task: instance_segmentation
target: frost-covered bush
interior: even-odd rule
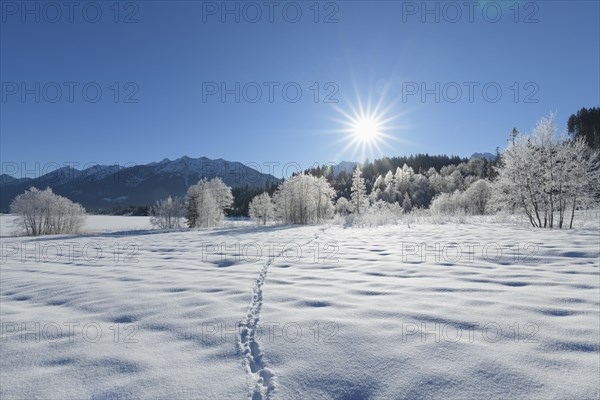
[[[167,199],[157,201],[155,205],[150,208],[150,221],[153,226],[162,229],[167,229],[180,228],[182,219],[185,215],[185,205],[183,200],[177,197],[173,199],[170,195]]]
[[[491,197],[491,190],[489,181],[481,179],[472,184],[466,191],[462,191],[456,190],[452,193],[442,193],[435,197],[432,201],[430,208],[433,215],[481,215],[485,214]]]
[[[452,215],[465,214],[466,204],[463,193],[457,190],[453,193],[442,193],[435,197],[432,202],[430,208],[432,214],[443,215]]]
[[[463,203],[466,204],[467,211],[471,214],[478,215],[482,215],[486,213],[492,193],[490,185],[488,181],[484,179],[480,179],[471,184],[465,192],[463,198]]]
[[[263,225],[265,225],[268,219],[272,218],[274,213],[274,209],[272,201],[270,195],[267,193],[262,193],[262,194],[255,196],[252,200],[249,205],[249,213],[250,217],[254,218],[262,222]]]
[[[20,215],[19,224],[27,235],[43,235],[54,234],[75,233],[79,231],[85,219],[86,213],[84,208],[80,204],[75,203],[64,197],[54,194],[50,188],[43,190],[32,187],[19,195],[13,200],[10,206],[11,213]]]
[[[318,223],[333,216],[334,209],[332,201],[335,191],[324,177],[315,177],[309,174],[298,174],[283,182],[279,186],[273,197],[276,215],[284,224],[309,224]]]
[[[189,227],[214,227],[221,223],[224,217],[224,210],[232,205],[233,199],[231,188],[224,184],[220,178],[215,178],[209,181],[205,177],[195,185],[190,186],[187,193],[186,200],[186,218]]]
[[[361,214],[355,214],[355,213],[347,215],[343,221],[346,226],[380,226],[393,224],[397,224],[400,220],[403,214],[403,210],[399,203],[389,203],[382,200],[377,201]]]

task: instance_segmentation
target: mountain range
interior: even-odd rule
[[[133,205],[149,205],[160,199],[170,195],[183,197],[189,187],[203,178],[219,177],[229,186],[233,188],[246,186],[261,188],[270,183],[278,183],[280,179],[247,166],[239,162],[233,162],[220,159],[213,160],[205,157],[195,158],[185,156],[174,160],[165,159],[159,162],[126,167],[115,165],[97,165],[81,170],[68,166],[57,169],[35,178],[27,177],[19,178],[6,174],[0,175],[0,211],[7,212],[14,197],[33,186],[42,189],[49,187],[56,193],[81,204],[87,209],[99,209]]]
[[[470,159],[477,158],[483,160],[493,161],[497,158],[496,154],[494,154],[487,152],[483,153],[479,153],[475,152],[477,153],[473,153]]]

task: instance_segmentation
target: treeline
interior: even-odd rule
[[[387,193],[377,194],[375,200],[384,199],[390,203],[398,201],[402,203],[405,197],[409,198],[413,206],[427,208],[435,196],[441,193],[457,190],[465,190],[473,182],[479,179],[489,179],[493,177],[496,161],[476,158],[470,159],[445,155],[416,154],[408,156],[394,157],[385,157],[371,162],[367,160],[360,166],[367,193],[375,193],[378,189],[383,192],[387,189]],[[345,171],[336,172],[329,166],[322,166],[306,170],[305,174],[325,177],[335,190],[338,197],[351,198],[352,174]]]
[[[449,156],[445,155],[430,155],[426,153],[413,155],[378,159],[371,162],[366,161],[362,167],[363,176],[367,181],[372,180],[379,175],[384,175],[390,170],[395,170],[399,167],[403,167],[405,164],[409,167],[413,169],[414,172],[423,174],[431,168],[435,168],[439,172],[443,166],[458,165],[461,163],[467,163],[469,159],[453,155]]]
[[[449,176],[458,168],[464,179],[474,174],[477,178],[491,178],[494,173],[493,168],[495,161],[476,159],[471,161],[467,158],[451,155],[430,155],[426,153],[407,156],[389,157],[364,162],[361,166],[363,179],[365,180],[366,189],[370,194],[378,177],[384,176],[389,172],[408,167],[415,173],[428,177],[432,175],[434,170],[444,176]],[[249,209],[251,200],[258,195],[265,192],[272,196],[277,188],[277,184],[268,184],[262,188],[248,186],[233,188],[232,192],[234,200],[232,206],[225,211],[226,216],[236,217],[249,215]],[[333,167],[328,164],[305,170],[303,174],[309,174],[317,178],[324,177],[336,192],[336,197],[344,197],[349,199],[351,194],[352,172],[342,171],[336,174]],[[428,207],[430,201],[438,192],[434,190],[425,189],[418,192],[415,199],[415,205]],[[119,209],[115,208],[106,213],[137,215],[148,215],[137,213],[143,210],[129,208]]]
[[[266,192],[272,195],[277,188],[277,184],[271,184],[267,183],[264,188],[260,188],[248,186],[233,188],[232,191],[234,198],[232,207],[226,211],[226,215],[234,217],[247,216],[249,215],[249,206],[252,199],[259,194]]]
[[[92,209],[87,209],[88,213],[94,215],[104,215],[127,216],[147,216],[149,213],[150,205],[133,205],[131,206],[117,206],[108,208]]]
[[[277,188],[277,184],[268,184],[263,187],[259,187],[247,186],[232,188],[232,192],[234,199],[232,206],[225,210],[225,215],[233,217],[245,217],[249,215],[249,205],[252,199],[257,195],[266,192],[272,195]],[[151,205],[133,205],[131,206],[117,206],[108,208],[94,209],[88,209],[88,214],[103,215],[134,216],[149,216]]]

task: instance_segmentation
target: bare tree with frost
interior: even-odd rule
[[[173,198],[170,195],[168,198],[157,201],[155,205],[150,208],[150,221],[152,225],[160,229],[167,229],[180,228],[182,219],[185,215],[185,205],[183,200],[177,197]]]
[[[273,203],[269,194],[265,192],[254,197],[249,205],[249,213],[250,217],[254,218],[262,222],[265,226],[268,219],[272,218],[274,211]]]
[[[276,216],[281,219],[283,223],[296,224],[311,224],[320,222],[333,216],[334,209],[332,199],[335,194],[334,190],[324,177],[315,177],[309,174],[298,174],[281,183],[273,197]]]
[[[494,187],[494,200],[498,207],[511,210],[523,210],[533,227],[561,228],[566,227],[572,228],[576,209],[594,200],[595,186],[599,179],[598,171],[597,154],[592,154],[582,139],[570,139],[563,135],[558,136],[554,113],[540,120],[531,135],[522,136],[510,144],[502,156],[502,165],[498,170],[499,175]]]
[[[205,177],[195,185],[190,186],[187,193],[186,200],[186,218],[189,227],[214,227],[221,223],[224,217],[224,211],[232,205],[233,201],[233,196],[230,188],[219,178],[215,178],[209,181]]]

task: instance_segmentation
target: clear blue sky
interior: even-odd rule
[[[427,2],[427,7],[440,13],[421,15],[421,2],[366,1],[320,2],[316,16],[314,2],[279,2],[269,22],[269,8],[260,0],[261,15],[245,3],[228,2],[230,8],[240,7],[238,23],[233,14],[222,15],[221,2],[165,1],[120,2],[117,16],[112,1],[95,3],[83,10],[84,2],[73,10],[44,8],[44,3],[27,2],[32,11],[22,10],[22,2],[2,2],[1,34],[1,162],[36,163],[67,162],[111,164],[144,163],[182,156],[220,158],[245,162],[298,162],[301,166],[363,157],[351,149],[341,152],[349,140],[341,133],[343,114],[369,100],[389,107],[387,116],[396,118],[387,133],[394,138],[381,145],[384,152],[369,154],[378,157],[424,152],[468,155],[505,146],[508,134],[514,127],[529,132],[539,117],[555,110],[561,127],[578,108],[600,105],[599,1],[477,2],[472,11],[459,0],[460,14],[445,2]],[[252,83],[237,104],[232,93],[222,103],[220,95],[207,95],[207,82],[225,83],[229,88],[254,82],[262,86],[262,97],[255,103],[250,102],[257,94]],[[434,95],[408,94],[422,83],[434,91],[439,81],[439,103]],[[290,82],[302,89],[302,98],[294,104],[295,87],[288,87],[288,101],[282,94],[282,86]],[[488,84],[488,99],[492,100],[499,85],[503,96],[495,103],[485,99],[482,86]],[[337,104],[325,103],[325,97],[337,88]],[[272,103],[265,82],[277,82]],[[100,87],[103,95],[94,104],[95,87]],[[67,82],[76,82],[71,102]],[[467,82],[476,82],[471,102]],[[36,82],[40,82],[39,103],[35,102]],[[137,90],[130,98],[138,103],[124,103],[124,97]],[[119,87],[119,102],[115,102],[115,81]],[[103,14],[93,23],[97,6]],[[56,103],[56,84],[63,87]],[[321,86],[315,103],[315,81]],[[457,99],[456,85],[462,87],[462,95]],[[33,93],[22,95],[22,84]],[[303,14],[294,24],[298,7]],[[87,98],[81,90],[88,83]],[[503,14],[497,17],[498,4]]]

